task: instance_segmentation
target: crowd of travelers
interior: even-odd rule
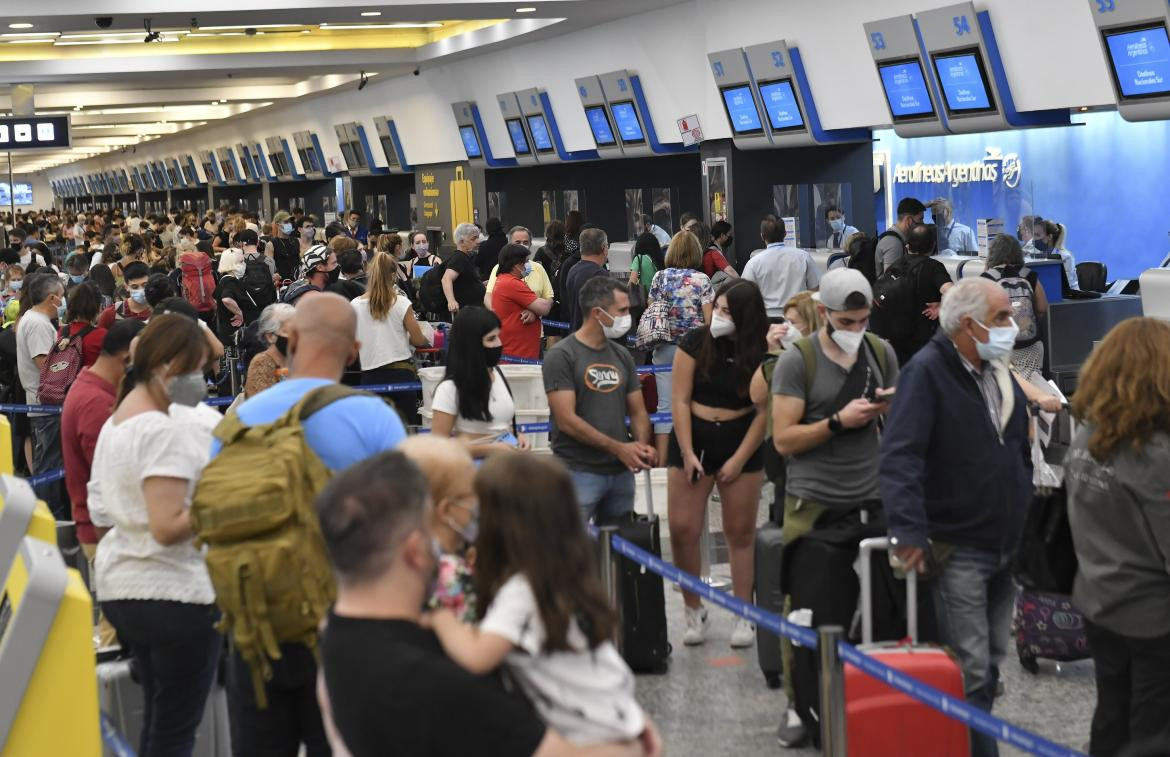
[[[953,283],[937,259],[945,237],[917,200],[903,200],[892,233],[840,239],[849,264],[819,273],[809,253],[792,245],[783,218],[762,218],[756,253],[736,257],[732,224],[684,214],[674,235],[643,216],[628,271],[611,270],[609,236],[577,211],[547,225],[540,250],[524,226],[458,224],[448,240],[426,230],[401,234],[355,212],[327,225],[295,208],[264,220],[229,206],[206,214],[28,213],[7,219],[0,247],[5,328],[0,333],[0,383],[6,402],[30,407],[12,417],[18,471],[65,476],[37,489],[59,521],[71,521],[92,564],[102,646],[119,645],[131,656],[146,702],[139,755],[188,755],[222,662],[236,755],[418,754],[583,755],[657,755],[663,740],[636,698],[634,676],[612,641],[622,620],[607,599],[586,525],[629,518],[639,471],[667,467],[666,517],[672,562],[698,575],[707,504],[717,490],[735,597],[753,602],[755,538],[763,483],[777,485],[769,517],[784,528],[786,612],[813,607],[814,623],[850,623],[858,588],[827,583],[829,553],[856,553],[858,536],[889,535],[893,567],[922,572],[935,638],[958,657],[968,702],[989,712],[999,690],[1017,592],[1012,571],[1034,494],[1034,417],[1065,406],[1042,388],[1044,292],[1025,263],[1027,240],[1001,235],[991,242],[986,275]],[[1170,512],[1165,505],[1170,454],[1170,325],[1134,318],[1112,331],[1087,362],[1071,408],[1080,425],[1066,458],[1069,521],[1080,568],[1072,598],[1085,621],[1098,681],[1091,754],[1170,743]],[[534,450],[516,425],[517,405],[502,364],[539,360],[550,413],[550,450]],[[798,650],[784,642],[784,677],[789,706],[777,730],[782,747],[802,747],[816,727],[816,712],[800,705]],[[420,433],[420,392],[406,388],[378,396],[360,387],[417,382],[421,353],[446,365],[429,407],[429,433]],[[712,633],[701,597],[684,591],[683,644],[704,645]],[[755,627],[738,618],[725,642],[737,649],[757,643]],[[973,754],[997,755],[995,740],[972,731]],[[842,238],[845,214],[832,207],[825,217]],[[226,410],[203,403],[209,394],[232,399]],[[665,366],[644,383],[638,366]]]

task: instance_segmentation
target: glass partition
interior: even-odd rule
[[[847,183],[822,183],[812,185],[814,210],[813,226],[815,247],[840,249],[846,240],[843,233],[838,238],[826,218],[826,213],[834,207],[843,214],[845,226],[850,226],[853,213],[852,198],[852,186]]]
[[[794,246],[800,246],[800,185],[793,184],[773,185],[773,213],[779,218],[784,220],[787,232],[785,243]]]

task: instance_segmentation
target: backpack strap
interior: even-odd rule
[[[302,423],[318,411],[339,400],[355,396],[375,396],[368,393],[343,384],[331,384],[308,392],[289,413],[290,417],[295,412],[299,414],[299,419]]]
[[[882,339],[877,334],[867,331],[864,334],[866,344],[879,369],[881,379],[883,383],[888,372],[888,358],[886,349]]]
[[[504,372],[497,365],[494,369],[495,373],[499,376],[510,396],[514,400],[514,395]],[[515,419],[515,412],[513,413],[512,426],[513,434],[519,437],[517,430],[517,425]],[[489,392],[489,401],[490,399],[490,390]]]
[[[813,335],[802,338],[796,342],[794,346],[801,352],[804,362],[805,368],[805,381],[806,399],[814,383],[816,372],[816,359],[815,348],[812,341],[816,336],[815,332]]]

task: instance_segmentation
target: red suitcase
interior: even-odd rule
[[[970,754],[969,731],[963,724],[903,694],[852,666],[845,664],[845,689],[848,757],[890,757],[930,755],[934,757],[966,757]],[[859,649],[889,666],[960,700],[965,697],[961,670],[956,661],[940,648],[917,644],[917,576],[913,572],[907,576],[909,644],[895,642],[873,643],[871,552],[877,549],[886,550],[890,547],[888,538],[863,539],[860,546],[862,625],[863,642]]]

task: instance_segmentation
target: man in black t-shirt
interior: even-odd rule
[[[318,498],[316,506],[324,539],[338,579],[338,596],[322,640],[321,651],[330,712],[338,733],[353,757],[399,754],[419,757],[488,754],[504,757],[519,756],[659,754],[659,737],[649,722],[642,743],[574,747],[542,723],[530,707],[506,694],[494,679],[470,674],[446,657],[434,633],[419,626],[421,609],[437,566],[436,542],[427,525],[428,485],[420,470],[401,453],[391,450],[338,473]]]
[[[456,249],[445,261],[446,268],[442,278],[442,286],[448,309],[452,317],[462,308],[472,306],[483,306],[486,291],[472,257],[479,244],[479,228],[473,224],[463,223],[457,226],[454,235]]]
[[[568,317],[571,331],[576,331],[581,327],[584,315],[579,302],[581,290],[589,279],[601,276],[608,276],[608,271],[605,267],[608,259],[609,246],[606,233],[601,229],[594,227],[583,229],[579,238],[580,246],[580,261],[574,265],[567,275],[562,293],[562,303],[567,309],[565,313]]]
[[[935,226],[920,224],[907,231],[906,246],[907,256],[897,264],[905,267],[914,279],[914,305],[906,316],[907,322],[903,331],[888,337],[897,354],[899,365],[904,366],[916,352],[928,343],[938,329],[938,316],[942,294],[954,284],[944,264],[932,257],[937,251],[937,235]]]

